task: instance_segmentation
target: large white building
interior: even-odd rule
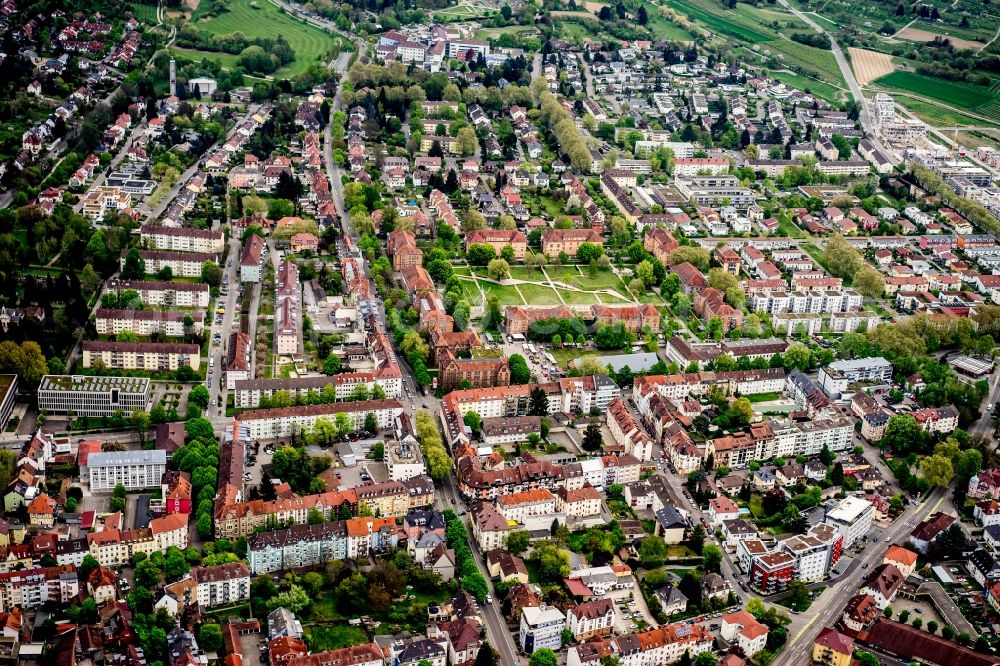
[[[875,511],[874,506],[871,502],[858,497],[848,496],[833,508],[828,507],[823,522],[837,529],[843,536],[843,548],[849,548],[858,540],[869,533]]]
[[[241,562],[203,567],[195,567],[190,574],[197,584],[197,598],[199,606],[203,608],[224,605],[234,605],[250,599],[250,569]]]
[[[140,242],[145,249],[178,252],[221,253],[224,249],[224,238],[222,232],[188,227],[171,227],[147,224],[140,227]]]
[[[118,412],[128,416],[135,409],[145,410],[150,398],[150,382],[148,378],[136,377],[47,375],[42,378],[37,393],[39,410],[50,414],[54,413],[63,414],[71,412],[78,416],[96,417],[111,416]]]
[[[134,490],[158,487],[166,470],[166,451],[153,450],[105,452],[90,453],[88,461],[90,491],[96,492],[113,490],[119,483],[129,490]]]
[[[167,311],[149,310],[128,310],[99,308],[96,312],[95,326],[98,335],[116,335],[126,331],[142,336],[150,336],[157,334],[168,337],[183,338],[188,332],[199,333],[203,329],[204,311],[189,311],[171,310]],[[190,327],[184,323],[190,321]]]
[[[779,313],[796,313],[829,314],[859,311],[863,302],[862,296],[852,289],[805,289],[795,290],[775,289],[751,293],[747,306],[752,312]]]
[[[149,371],[176,370],[182,366],[187,366],[197,371],[200,365],[200,346],[195,344],[189,344],[95,341],[83,341],[82,346],[83,368],[93,368],[99,363],[105,368],[133,370],[138,369]]]
[[[534,607],[534,606],[523,607],[520,621],[519,636],[520,644],[525,653],[530,654],[539,649],[548,648],[557,651],[561,649],[562,645],[561,631],[565,628],[566,620],[565,615],[558,609],[547,606]]]
[[[170,267],[174,277],[183,277],[200,278],[203,264],[207,261],[218,262],[218,255],[213,253],[163,251],[141,250],[139,254],[143,261],[146,274],[156,274],[164,268]],[[123,249],[120,259],[121,268],[125,263],[126,253]]]
[[[332,392],[332,397],[338,401],[347,400],[359,386],[364,386],[370,395],[375,386],[379,386],[388,399],[400,398],[401,392],[401,378],[398,373],[366,372],[357,372],[328,376],[302,377],[287,379],[254,379],[236,380],[232,388],[235,392],[235,407],[240,408],[255,408],[260,406],[262,399],[270,399],[278,391],[287,393],[291,399],[307,398],[312,391],[321,395]]]
[[[202,308],[208,308],[210,296],[210,287],[206,284],[152,281],[133,281],[112,279],[108,282],[106,290],[119,295],[128,290],[133,290],[137,292],[142,303],[147,306],[154,306]]]
[[[893,368],[891,363],[881,357],[872,358],[839,360],[820,370],[818,377],[818,384],[827,395],[833,398],[838,398],[847,391],[850,384],[858,382],[875,383],[882,383],[891,381]]]
[[[310,432],[318,419],[334,420],[337,414],[344,413],[349,419],[354,430],[361,429],[368,414],[373,414],[380,429],[390,428],[394,426],[396,418],[403,413],[403,407],[399,400],[381,400],[350,402],[259,410],[241,413],[237,418],[241,439],[267,439],[290,437],[294,433]]]

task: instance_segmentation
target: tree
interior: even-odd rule
[[[529,666],[557,666],[558,662],[555,652],[549,648],[542,648],[534,651],[529,659]]]
[[[666,560],[668,556],[668,552],[666,544],[660,537],[654,536],[650,536],[642,540],[639,551],[642,566],[648,569],[661,566]]]
[[[878,445],[883,449],[887,448],[897,453],[905,453],[911,450],[919,450],[922,445],[924,433],[914,417],[908,414],[893,415],[888,421],[884,436]]]
[[[285,591],[279,593],[267,601],[268,608],[272,611],[277,608],[285,608],[295,614],[299,614],[312,603],[305,591],[299,586],[293,584]]]
[[[545,391],[541,388],[536,386],[531,392],[530,396],[529,411],[529,415],[536,416],[545,416],[549,414],[548,401],[548,397]]]
[[[592,452],[600,450],[603,444],[603,438],[601,432],[601,425],[596,421],[589,422],[585,431],[582,443],[582,448],[587,451]]]
[[[694,666],[715,666],[718,662],[718,658],[711,652],[706,651],[700,653],[695,657]]]
[[[740,397],[734,401],[730,408],[729,413],[732,419],[741,425],[746,425],[750,423],[753,417],[753,408],[748,398],[744,397]]]
[[[223,646],[223,635],[219,624],[213,623],[203,623],[199,629],[198,636],[198,643],[200,648],[205,652],[219,652]]]
[[[516,385],[522,385],[531,382],[531,373],[524,357],[518,354],[514,354],[509,357],[508,362],[511,374],[511,384]]]
[[[673,250],[670,254],[668,264],[673,267],[678,264],[687,262],[692,264],[700,270],[705,271],[708,269],[711,255],[707,249],[694,246],[683,246]]]
[[[211,287],[219,287],[221,283],[223,271],[219,265],[212,261],[206,261],[202,264],[201,271],[201,281]]]
[[[89,577],[90,573],[97,569],[100,565],[97,559],[91,555],[85,555],[78,569],[80,577],[85,580]]]
[[[719,573],[723,556],[720,548],[713,544],[707,544],[702,548],[703,567],[706,572],[712,572]]]
[[[140,280],[145,274],[145,263],[141,256],[138,248],[132,247],[126,254],[125,260],[120,275],[121,279],[126,280]]]
[[[480,431],[482,420],[479,414],[474,411],[468,411],[463,418],[464,424],[470,428],[474,433]]]
[[[498,281],[510,277],[510,267],[507,261],[503,259],[494,259],[489,262],[488,267],[488,274],[490,278]]]
[[[210,395],[208,389],[202,384],[197,384],[189,391],[188,398],[189,403],[197,405],[202,410],[206,409],[210,399]]]
[[[885,289],[885,281],[882,275],[877,271],[868,265],[864,265],[858,272],[854,279],[853,286],[864,297],[872,299],[882,296]]]
[[[828,240],[822,254],[823,263],[830,273],[838,277],[846,278],[854,276],[864,264],[863,259],[858,251],[853,248],[841,235],[837,234]]]
[[[527,550],[530,543],[530,534],[522,530],[516,530],[508,534],[505,541],[505,546],[508,551],[515,555],[519,555]]]
[[[932,620],[927,623],[927,631],[932,634],[935,634],[938,628],[938,622]]]
[[[479,148],[478,140],[475,131],[472,127],[464,127],[459,129],[456,138],[456,150],[463,156],[470,156],[475,154]]]
[[[639,25],[647,25],[648,21],[648,13],[644,5],[640,5],[637,14],[637,18]],[[705,666],[712,666],[712,664],[708,664],[710,665]],[[713,665],[714,663],[714,656],[713,658]]]
[[[474,666],[496,666],[497,662],[497,653],[488,643],[483,642],[477,654],[474,664]]]
[[[880,660],[874,654],[861,650],[856,650],[854,654],[861,666],[880,666]]]
[[[341,369],[341,361],[339,357],[332,353],[330,353],[323,362],[323,373],[329,375],[334,375],[339,373]]]
[[[812,364],[812,352],[804,344],[798,343],[792,343],[785,351],[783,356],[786,369],[808,370]]]
[[[949,485],[954,477],[954,471],[951,461],[946,457],[942,455],[925,456],[921,461],[920,468],[924,479],[926,479],[928,484],[933,487],[945,487]]]

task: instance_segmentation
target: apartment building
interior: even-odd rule
[[[46,375],[41,380],[37,394],[39,410],[51,414],[72,412],[78,416],[96,417],[111,416],[118,412],[128,415],[134,409],[145,410],[150,398],[150,382],[148,378],[103,376],[97,377],[58,375]]]
[[[515,230],[485,229],[473,231],[465,235],[465,248],[467,252],[469,247],[476,244],[484,244],[493,247],[499,257],[504,247],[510,246],[514,252],[514,260],[522,261],[527,251],[527,238],[521,231]]]
[[[197,586],[197,600],[200,607],[205,608],[223,605],[234,605],[248,600],[250,596],[250,581],[251,573],[249,567],[241,562],[237,562],[205,567],[196,567],[191,570],[191,576]]]
[[[634,456],[641,461],[648,461],[652,459],[653,440],[637,421],[625,403],[620,398],[616,398],[609,405],[606,418],[607,425],[616,443],[623,447],[625,452]]]
[[[397,400],[376,400],[257,410],[242,413],[237,416],[237,422],[242,436],[251,439],[266,439],[286,437],[311,431],[318,419],[322,418],[332,421],[338,413],[344,413],[349,419],[354,430],[359,430],[363,427],[366,416],[370,413],[374,415],[379,428],[392,428],[396,420],[403,412],[403,405]]]
[[[472,505],[468,511],[473,535],[483,552],[504,547],[507,536],[510,532],[510,525],[508,521],[493,505],[485,502]]]
[[[141,301],[145,306],[164,307],[207,308],[209,304],[210,294],[210,287],[206,284],[183,283],[154,281],[134,281],[113,279],[108,281],[106,291],[119,295],[127,290],[133,290],[137,292]]]
[[[555,507],[556,499],[552,492],[544,488],[540,488],[500,496],[498,499],[497,508],[500,514],[510,522],[525,525],[533,525],[541,521],[551,525],[556,512]]]
[[[871,523],[875,513],[873,504],[863,498],[848,496],[832,507],[828,506],[826,510],[823,522],[833,527],[843,536],[843,548],[849,548],[862,537],[867,535],[871,528]]]
[[[611,599],[604,599],[597,599],[579,604],[569,609],[566,616],[566,626],[572,633],[576,641],[585,641],[598,636],[604,636],[610,634],[614,627],[615,614],[614,603]]]
[[[853,445],[853,422],[848,418],[836,417],[828,419],[808,421],[772,420],[751,424],[748,432],[741,432],[710,440],[705,444],[705,458],[713,454],[715,467],[723,466],[733,469],[744,469],[754,460],[763,460],[779,456],[792,457],[817,455],[824,446],[833,451],[842,451]]]
[[[636,633],[589,641],[570,647],[567,653],[566,666],[598,666],[604,656],[614,656],[618,658],[621,666],[649,666],[655,664],[668,664],[678,661],[685,653],[693,659],[696,655],[713,649],[713,638],[704,625],[697,624],[678,623],[666,625]]]
[[[331,521],[315,525],[303,524],[294,524],[285,529],[256,533],[249,537],[247,543],[247,557],[251,573],[255,576],[276,571],[323,565],[329,561],[347,559],[347,537],[346,526],[343,521]]]
[[[861,359],[849,359],[837,361],[820,370],[818,376],[818,383],[821,389],[831,398],[838,399],[846,392],[851,384],[859,383],[878,384],[891,382],[893,365],[881,356]]]
[[[403,481],[415,477],[425,475],[427,472],[422,453],[416,439],[411,436],[402,441],[392,442],[387,441],[384,445],[384,461],[386,465],[389,481]]]
[[[752,312],[779,313],[794,313],[829,314],[859,311],[864,300],[854,289],[800,289],[791,291],[783,289],[767,289],[751,293],[747,305]]]
[[[603,247],[603,240],[600,234],[591,229],[554,229],[542,234],[542,252],[551,257],[556,257],[563,252],[571,258],[575,257],[581,245],[587,243]]]
[[[24,610],[38,608],[48,603],[68,605],[77,598],[80,592],[78,573],[73,565],[51,567],[41,567],[4,573],[0,573],[0,612],[8,613],[17,608]]]
[[[692,157],[688,158],[676,158],[674,171],[675,177],[692,177],[702,175],[708,175],[715,176],[726,173],[729,168],[729,159],[722,157],[709,157],[701,158]]]
[[[99,335],[116,335],[126,331],[142,336],[151,336],[156,334],[168,337],[182,338],[188,333],[199,333],[203,330],[204,311],[189,311],[171,310],[167,311],[147,310],[127,310],[99,308],[96,312],[95,328]]]
[[[140,226],[140,245],[146,249],[176,252],[190,252],[218,254],[223,252],[225,246],[223,232],[206,229],[198,229],[190,227],[169,227],[161,225],[147,225]]]
[[[263,276],[264,266],[264,259],[266,255],[267,249],[264,239],[256,234],[251,234],[245,242],[240,260],[240,278],[241,282],[260,282]]]
[[[138,490],[160,486],[166,467],[166,451],[159,449],[152,450],[103,452],[91,453],[88,459],[89,483],[91,492],[112,491],[119,483],[129,490]]]
[[[356,372],[329,376],[301,377],[289,379],[248,379],[235,381],[233,388],[235,392],[235,407],[240,408],[256,408],[279,392],[286,393],[292,401],[307,399],[314,393],[319,394],[326,401],[329,397],[339,402],[348,399],[357,388],[363,386],[370,394],[376,386],[380,387],[388,399],[400,398],[402,390],[401,378],[395,373],[371,372]]]
[[[200,347],[196,344],[84,341],[82,345],[82,359],[84,368],[91,368],[100,365],[105,368],[131,370],[144,370],[154,372],[168,370],[173,371],[185,365],[196,371],[200,368]]]
[[[213,253],[140,250],[139,254],[144,263],[146,274],[155,274],[166,268],[170,268],[174,277],[200,278],[203,264],[207,261],[218,263],[218,255]],[[124,267],[126,251],[122,250],[120,258],[120,267]]]
[[[566,616],[558,609],[544,605],[535,607],[530,606],[522,609],[519,630],[519,642],[524,652],[530,654],[539,649],[548,648],[557,651],[561,649],[562,645],[561,631],[566,627]]]
[[[767,626],[759,622],[746,611],[741,610],[737,612],[723,615],[721,619],[721,634],[723,639],[740,647],[746,657],[751,657],[765,648],[769,630]]]

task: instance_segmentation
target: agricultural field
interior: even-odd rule
[[[948,26],[946,30],[944,26],[931,24],[927,24],[929,28],[933,25],[936,31],[931,31],[919,28],[912,27],[907,27],[895,34],[893,38],[923,43],[932,41],[936,38],[946,36],[951,41],[952,45],[959,49],[970,49],[975,51],[979,51],[986,45],[982,42],[966,39],[956,36],[952,29],[959,30],[954,26]]]
[[[996,82],[989,88],[972,83],[953,82],[905,71],[895,71],[874,81],[879,86],[908,92],[983,116],[1000,123],[1000,82]]]
[[[878,78],[894,71],[895,67],[890,55],[868,50],[851,47],[848,49],[853,71],[860,85],[864,85]]]
[[[130,8],[132,15],[139,21],[148,25],[157,25],[157,4],[131,3]]]
[[[744,43],[748,50],[765,60],[765,64],[773,68],[785,66],[800,72],[806,72],[832,86],[843,86],[844,82],[832,52],[796,42],[787,37],[788,32],[813,32],[811,28],[790,15],[774,9],[758,9],[741,3],[731,10],[720,4],[708,3],[696,3],[692,0],[665,0],[665,5],[701,24],[711,33],[725,36]]]
[[[334,37],[320,29],[291,17],[267,0],[231,0],[228,11],[216,17],[199,19],[197,9],[192,18],[198,28],[213,35],[222,35],[240,32],[251,38],[276,38],[281,35],[290,43],[295,52],[296,58],[289,66],[276,72],[276,76],[294,76],[305,72],[313,63],[324,61],[326,53],[337,43]],[[202,56],[219,60],[230,54],[221,54],[212,52],[192,51],[199,61]]]

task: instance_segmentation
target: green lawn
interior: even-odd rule
[[[559,292],[566,303],[571,305],[576,304],[576,305],[595,304],[599,302],[596,294],[585,292],[578,292],[560,289]]]
[[[538,281],[542,280],[544,276],[540,270],[536,268],[531,268],[524,266],[510,266],[510,277],[514,279],[530,281]]]
[[[172,57],[182,61],[187,60],[199,62],[203,59],[218,63],[223,68],[229,70],[233,70],[237,68],[238,55],[219,52],[211,52],[175,47],[173,47],[168,50]]]
[[[779,222],[779,231],[782,235],[793,238],[806,238],[807,236],[804,232],[791,221],[778,218]]]
[[[529,305],[559,305],[561,302],[554,289],[544,285],[534,284],[523,284],[518,287]]]
[[[756,403],[767,402],[779,399],[781,397],[781,393],[768,393],[751,395],[747,396],[748,400],[752,403]]]
[[[936,126],[983,126],[983,121],[965,114],[942,107],[935,103],[916,99],[898,94],[894,99],[912,112],[922,120]],[[975,146],[983,145],[982,140],[975,141]]]
[[[337,41],[335,37],[313,26],[292,17],[267,0],[231,0],[228,4],[229,10],[216,17],[201,21],[197,11],[193,15],[196,27],[212,35],[222,35],[240,32],[251,38],[276,38],[281,35],[290,43],[296,54],[296,59],[288,66],[276,72],[278,76],[294,76],[305,72],[314,62],[325,61],[324,55]]]
[[[749,506],[751,513],[755,518],[761,518],[765,516],[762,504],[762,496],[758,494],[753,494],[750,499]]]
[[[513,286],[503,286],[483,280],[474,281],[470,279],[461,280],[464,293],[467,299],[473,306],[485,304],[483,296],[477,287],[477,283],[487,295],[491,293],[496,295],[501,306],[510,305],[523,305],[524,303]]]
[[[308,625],[304,628],[306,642],[313,653],[328,651],[363,644],[369,640],[367,635],[363,629],[347,625],[322,626],[314,625]]]

